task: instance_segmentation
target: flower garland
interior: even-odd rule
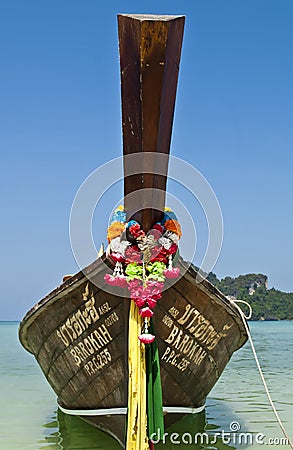
[[[180,274],[180,268],[173,268],[173,259],[178,249],[178,242],[182,235],[181,228],[176,216],[171,209],[166,208],[162,222],[156,223],[149,232],[145,233],[140,224],[133,220],[126,222],[126,215],[123,206],[119,206],[114,213],[107,232],[107,236],[109,244],[107,252],[115,263],[115,267],[112,275],[106,274],[104,278],[107,284],[129,289],[131,299],[139,309],[139,314],[144,320],[143,331],[138,337],[141,343],[148,344],[154,342],[155,336],[149,332],[149,320],[154,315],[154,311],[157,301],[161,298],[166,278],[177,278]]]

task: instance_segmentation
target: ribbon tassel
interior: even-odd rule
[[[137,336],[142,332],[142,319],[134,302],[130,302],[129,325],[129,336],[128,340],[129,346],[128,358],[129,370],[128,399],[128,419],[126,445],[126,450],[149,450],[147,431],[147,414],[146,410],[147,406],[146,366],[145,349],[144,344],[138,343]]]

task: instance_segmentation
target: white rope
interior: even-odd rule
[[[255,348],[249,328],[247,324],[246,319],[250,319],[252,316],[252,309],[250,305],[246,302],[242,300],[230,300],[237,308],[241,315],[249,340],[258,370],[268,398],[269,402],[274,413],[278,423],[281,429],[291,448],[293,449],[293,444],[282,422],[274,404],[271,396],[261,367],[259,361]],[[238,303],[244,304],[249,307],[250,312],[248,317],[246,317],[242,310],[237,304]]]

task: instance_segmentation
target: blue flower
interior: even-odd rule
[[[165,211],[162,222],[163,224],[168,220],[176,220],[176,221],[178,220],[176,214],[172,211]]]
[[[126,214],[125,212],[120,210],[116,210],[113,214],[111,218],[110,224],[112,224],[114,222],[118,222],[125,223],[126,221]]]
[[[138,224],[138,222],[134,220],[131,220],[127,223],[126,228],[132,227],[130,226],[134,225]]]

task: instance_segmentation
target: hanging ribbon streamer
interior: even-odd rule
[[[137,336],[141,334],[142,328],[142,320],[138,309],[133,301],[130,302],[129,325],[129,351],[128,355],[129,373],[128,396],[128,416],[127,431],[126,450],[149,450],[147,431],[147,416],[146,412],[147,404],[146,371],[145,344],[138,343]]]
[[[164,436],[164,418],[163,413],[162,390],[160,371],[159,355],[156,342],[155,341],[146,347],[146,368],[147,376],[146,374],[147,388],[147,412],[148,434],[149,437],[155,434],[160,436]],[[154,335],[154,326],[151,318],[150,325],[150,332]]]

